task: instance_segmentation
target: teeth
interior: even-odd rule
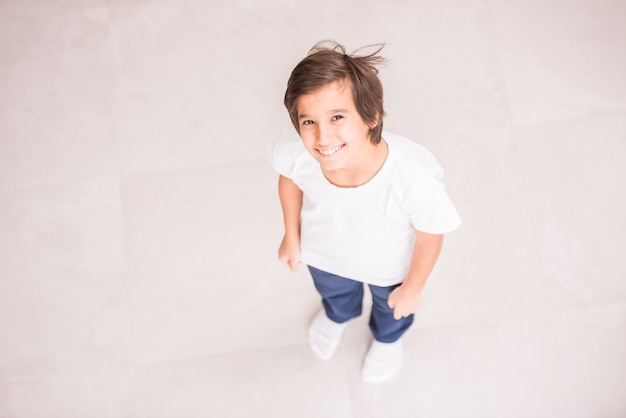
[[[327,156],[331,155],[335,153],[344,146],[342,145],[340,145],[332,149],[325,151],[323,151],[319,150],[319,151],[322,155]]]

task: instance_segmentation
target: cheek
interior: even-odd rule
[[[304,132],[302,132],[300,136],[304,146],[306,147],[304,148],[309,148],[313,147],[314,141],[313,137],[311,135]]]

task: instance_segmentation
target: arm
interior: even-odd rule
[[[388,304],[390,308],[394,309],[394,318],[399,319],[415,313],[417,309],[421,307],[422,300],[422,292],[426,282],[437,260],[441,250],[443,242],[443,234],[430,234],[416,230],[416,238],[409,273],[403,284],[395,289],[390,295],[388,300]]]
[[[300,214],[302,206],[303,193],[294,182],[290,179],[281,175],[279,178],[279,196],[282,208],[285,231],[283,239],[279,248],[279,260],[288,266],[292,271],[296,271],[300,262]]]

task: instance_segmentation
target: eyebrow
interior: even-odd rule
[[[345,109],[341,108],[343,109],[334,109],[330,110],[327,112],[325,112],[329,114],[340,113],[348,113],[348,109]],[[305,119],[309,117],[309,115],[305,114],[302,114],[298,115],[298,120],[300,120]]]

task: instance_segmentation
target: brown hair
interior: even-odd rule
[[[370,128],[369,135],[370,141],[375,145],[381,141],[384,111],[383,104],[383,89],[378,74],[377,66],[384,63],[384,59],[378,54],[385,44],[372,45],[364,48],[375,47],[374,52],[366,55],[357,55],[363,48],[356,51],[352,54],[347,54],[344,46],[333,41],[321,41],[311,48],[307,55],[293,70],[288,81],[284,101],[294,127],[300,132],[298,119],[297,104],[299,97],[312,92],[334,81],[343,81],[348,82],[351,88],[356,109],[363,120],[369,125],[376,125]]]

